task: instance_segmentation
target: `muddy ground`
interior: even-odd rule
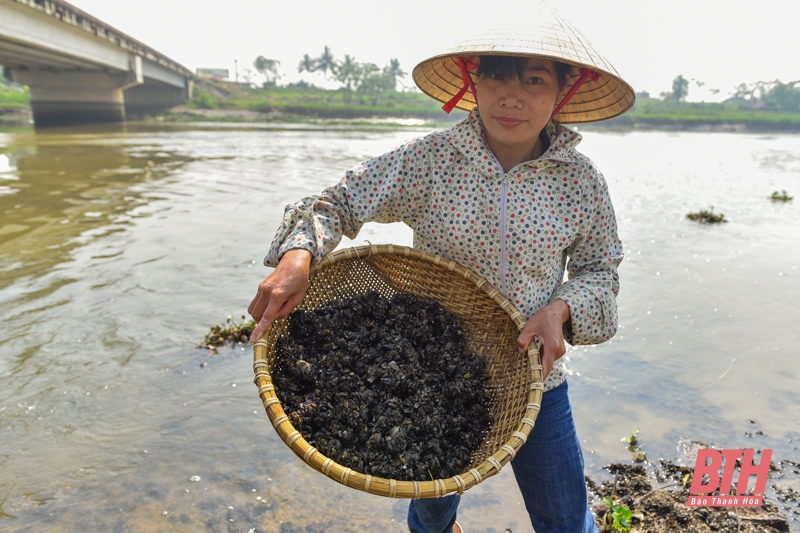
[[[0,108],[0,126],[26,126],[30,124],[32,119],[32,113],[30,109],[22,108]]]
[[[765,494],[763,506],[751,508],[701,507],[686,507],[693,467],[679,465],[671,461],[661,460],[654,464],[644,461],[639,464],[611,464],[604,468],[614,477],[599,484],[587,477],[587,482],[601,533],[608,533],[626,530],[613,527],[612,514],[603,498],[611,497],[614,505],[626,506],[631,510],[630,532],[649,533],[685,532],[690,533],[722,532],[731,533],[767,533],[791,531],[791,518],[800,515],[800,493],[789,487],[784,488],[771,477],[769,485],[777,501],[770,501]],[[799,464],[789,461],[780,461],[771,463],[771,472],[782,479],[788,474],[797,477]]]

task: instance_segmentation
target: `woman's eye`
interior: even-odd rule
[[[532,78],[528,78],[527,82],[530,84],[537,84],[542,83],[542,78],[538,77],[530,77]]]
[[[489,77],[494,80],[502,81],[504,78],[502,74],[498,72],[494,72],[489,74]]]

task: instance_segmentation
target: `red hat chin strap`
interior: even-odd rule
[[[477,103],[477,92],[471,77],[469,70],[477,68],[477,65],[462,56],[458,56],[457,58],[462,77],[463,85],[459,92],[441,107],[448,115],[469,89],[472,93],[476,103]]]
[[[477,68],[476,64],[462,56],[457,56],[458,64],[461,70],[463,85],[459,92],[441,107],[448,114],[452,111],[469,89],[472,93],[474,99],[477,104],[477,92],[471,77],[469,70]],[[601,73],[584,68],[579,68],[580,76],[563,99],[552,113],[550,120],[554,118],[567,104],[577,92],[588,78],[595,82],[601,77]]]
[[[579,78],[571,88],[567,94],[553,112],[550,118],[551,121],[566,105],[577,92],[583,84],[588,78],[593,81],[597,81],[601,77],[601,73],[584,68],[579,68],[580,76]]]

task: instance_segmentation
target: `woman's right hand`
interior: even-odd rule
[[[272,324],[275,320],[286,316],[301,303],[309,287],[309,273],[312,255],[309,251],[302,249],[294,249],[286,252],[282,257],[277,267],[259,285],[257,293],[248,308],[248,312],[257,324],[250,337],[251,342],[255,342]]]

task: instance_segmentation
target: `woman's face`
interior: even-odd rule
[[[484,125],[488,143],[492,151],[521,151],[526,149],[532,151],[539,140],[540,133],[548,122],[553,111],[568,89],[559,87],[554,62],[550,60],[539,58],[530,58],[527,62],[522,80],[514,76],[504,78],[501,74],[493,73],[484,74],[476,81],[478,108]]]

